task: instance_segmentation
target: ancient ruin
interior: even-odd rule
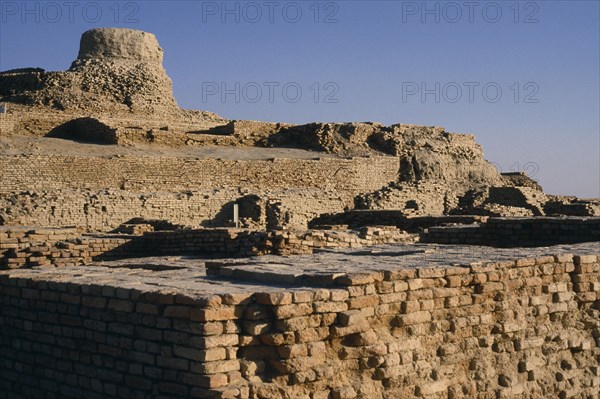
[[[162,65],[163,53],[154,34],[129,29],[103,28],[84,32],[77,57],[68,70],[55,73],[32,67],[0,72],[0,386],[0,398],[187,398],[286,399],[421,398],[428,399],[569,398],[598,399],[600,390],[600,200],[546,194],[538,183],[521,173],[501,173],[486,159],[474,136],[447,132],[444,128],[400,124],[387,126],[374,122],[289,124],[225,119],[211,112],[180,109],[173,95],[171,81]]]

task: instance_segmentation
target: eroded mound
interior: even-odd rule
[[[111,28],[100,28],[87,31],[81,37],[78,60],[93,59],[106,59],[121,60],[129,62],[153,64],[159,67],[162,66],[163,55],[163,51],[160,47],[156,38],[153,34],[141,31],[127,29]]]
[[[162,65],[163,52],[153,34],[129,29],[102,28],[89,30],[82,35],[78,57],[68,71],[48,72],[41,70],[15,70],[3,72],[0,76],[0,96],[6,101],[33,106],[43,106],[64,111],[75,111],[98,112],[117,111],[143,113],[162,113],[180,110],[172,94],[172,83]]]

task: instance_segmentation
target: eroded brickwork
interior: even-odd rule
[[[396,179],[398,174],[398,160],[394,157],[364,157],[348,159],[335,158],[251,160],[234,160],[203,158],[129,157],[105,158],[27,155],[0,158],[0,169],[3,175],[2,193],[51,190],[70,188],[95,190],[113,188],[123,188],[129,190],[167,191],[210,189],[236,187],[249,189],[254,188],[333,188],[341,191],[362,192],[374,190]]]
[[[600,247],[600,218],[594,217],[571,217],[567,218],[549,217],[539,217],[537,218],[489,218],[485,223],[467,226],[432,227],[420,237],[423,242],[431,242],[447,244],[464,244],[485,245],[505,247],[533,247],[563,243],[596,242]]]
[[[598,359],[600,355],[600,266],[597,253],[580,248],[581,255],[562,254],[474,263],[468,266],[389,268],[379,271],[321,276],[331,284],[326,288],[231,286],[227,293],[212,292],[197,269],[159,272],[143,271],[115,271],[100,267],[71,269],[61,274],[50,270],[0,272],[2,337],[1,398],[42,397],[104,397],[293,398],[539,398],[562,397],[595,398],[600,386]],[[102,283],[113,273],[120,275],[120,282]],[[169,281],[160,289],[155,282]]]
[[[3,178],[0,188],[0,217],[5,225],[81,226],[93,231],[108,231],[135,217],[164,219],[177,224],[224,226],[232,219],[232,203],[252,194],[262,196],[270,204],[264,203],[262,215],[247,215],[260,225],[306,227],[308,221],[322,213],[338,212],[352,206],[355,195],[374,190],[398,178],[398,160],[393,157],[355,158],[350,159],[326,158],[312,160],[292,159],[252,160],[237,160],[143,157],[89,158],[51,156],[0,157],[0,168]]]

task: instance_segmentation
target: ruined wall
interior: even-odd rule
[[[169,231],[147,231],[136,234],[83,234],[72,228],[35,228],[2,226],[0,230],[0,269],[79,266],[89,264],[95,261],[145,257],[152,256],[186,255],[228,257],[241,257],[271,254],[285,255],[296,254],[310,254],[315,249],[352,248],[398,242],[414,242],[416,237],[394,227],[366,227],[358,230],[336,231],[313,230],[305,231],[278,231],[270,232],[236,228],[196,229],[181,229]],[[143,225],[128,225],[132,227]]]
[[[396,179],[398,174],[398,160],[392,157],[356,158],[349,159],[333,158],[318,158],[314,160],[292,159],[250,160],[240,160],[151,157],[120,157],[104,158],[28,155],[24,156],[10,156],[0,158],[0,170],[3,176],[0,192],[4,193],[30,190],[35,191],[75,188],[97,189],[116,188],[135,190],[162,191],[192,190],[236,187],[247,188],[328,188],[353,192],[372,191]]]
[[[479,398],[596,398],[600,384],[600,374],[597,359],[600,354],[600,266],[597,255],[559,255],[456,267],[425,267],[336,276],[333,288],[269,288],[265,290],[201,296],[138,285],[68,281],[55,274],[27,271],[0,272],[0,314],[1,328],[0,398],[40,397],[53,398],[155,397],[242,398],[278,399],[283,398]]]
[[[327,158],[312,160],[280,159],[268,160],[236,160],[135,157],[94,158],[51,156],[17,156],[0,158],[0,170],[3,177],[0,186],[0,220],[5,225],[82,226],[92,230],[109,230],[134,217],[165,219],[178,224],[199,225],[222,225],[232,217],[230,207],[231,203],[249,194],[257,194],[280,203],[282,220],[274,221],[274,225],[286,224],[296,227],[306,227],[307,221],[322,213],[340,211],[352,206],[354,196],[380,187],[395,179],[398,173],[397,159],[389,157],[341,159]]]
[[[402,210],[405,215],[441,215],[447,212],[458,204],[458,195],[463,193],[458,193],[449,188],[447,184],[424,182],[412,185],[408,184],[393,183],[376,191],[359,196],[355,201],[357,209],[387,209]]]
[[[487,221],[488,216],[466,215],[415,216],[407,216],[403,210],[374,210],[354,209],[346,212],[331,214],[324,214],[319,217],[312,220],[308,225],[314,228],[320,228],[324,226],[346,225],[351,227],[372,226],[396,226],[408,231],[419,231],[434,226],[462,224],[470,224]]]
[[[229,226],[233,217],[233,201],[240,201],[248,195],[237,189],[220,189],[201,191],[169,192],[152,192],[111,189],[98,191],[78,190],[59,190],[48,192],[23,192],[16,194],[0,194],[0,224],[55,227],[79,226],[91,231],[110,231],[133,218],[142,217],[150,219],[161,219],[176,224],[194,226]],[[343,193],[333,190],[303,189],[271,192],[266,190],[258,192],[266,200],[271,199],[282,209],[291,210],[291,217],[285,213],[274,215],[267,211],[267,203],[262,203],[260,209],[239,215],[253,227],[278,226],[292,226],[300,228],[306,228],[308,221],[322,213],[338,212],[351,206],[353,198],[351,193]]]
[[[8,135],[13,133],[15,125],[15,120],[12,115],[13,114],[4,113],[0,113],[0,135]]]
[[[531,211],[534,216],[539,216],[544,214],[544,205],[547,200],[546,194],[535,188],[525,187],[491,187],[489,190],[489,197],[486,201],[493,204],[497,204],[512,207],[518,207],[527,209]]]
[[[22,227],[12,228],[0,228],[0,269],[11,269],[41,267],[55,267],[78,266],[89,264],[93,261],[145,257],[155,255],[214,255],[235,257],[256,255],[267,251],[271,247],[266,245],[268,233],[242,229],[207,229],[149,232],[141,236],[111,234],[101,235],[83,235],[74,229],[47,229],[42,228],[32,229]]]
[[[482,225],[438,227],[431,227],[428,231],[421,235],[421,241],[430,243],[488,245],[502,247],[526,247],[545,246],[561,244],[600,241],[600,217],[539,217],[535,218],[490,218]]]
[[[11,269],[41,267],[70,267],[88,264],[95,260],[106,260],[148,256],[150,243],[146,242],[141,236],[114,234],[102,234],[86,235],[73,228],[35,228],[19,226],[15,227],[0,226],[0,269]],[[211,230],[208,235],[211,242],[218,241],[212,237],[219,237],[230,236],[226,230]],[[183,243],[179,250],[186,248]],[[234,255],[238,255],[241,251],[237,251]],[[223,244],[219,249],[223,250]]]
[[[232,216],[231,211],[221,215],[222,208],[229,202],[243,196],[237,189],[181,192],[145,192],[111,189],[109,190],[58,190],[47,192],[26,192],[0,195],[0,218],[5,225],[26,225],[53,227],[80,226],[90,231],[108,231],[114,229],[133,218],[141,217],[166,220],[176,224],[190,225],[211,224],[222,225]]]
[[[387,226],[380,226],[374,227],[371,226],[353,230],[310,230],[302,232],[294,231],[274,231],[270,240],[272,242],[271,253],[279,255],[288,255],[311,254],[317,249],[335,250],[345,248],[356,248],[402,242],[406,243],[418,241],[418,236],[415,234],[410,234],[395,227]]]
[[[583,216],[600,216],[600,200],[596,199],[585,200],[575,199],[571,202],[567,202],[568,200],[559,201],[553,200],[550,201],[545,204],[544,209],[545,213],[549,215],[560,215]]]

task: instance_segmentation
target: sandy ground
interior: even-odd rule
[[[288,158],[301,159],[307,159],[329,157],[335,157],[335,155],[298,149],[282,148],[236,147],[221,146],[189,147],[172,148],[157,145],[139,144],[132,146],[107,145],[80,143],[65,139],[42,137],[20,136],[0,137],[0,155],[18,155],[27,154],[77,156],[84,157],[139,156],[145,156],[194,158],[248,159]]]

